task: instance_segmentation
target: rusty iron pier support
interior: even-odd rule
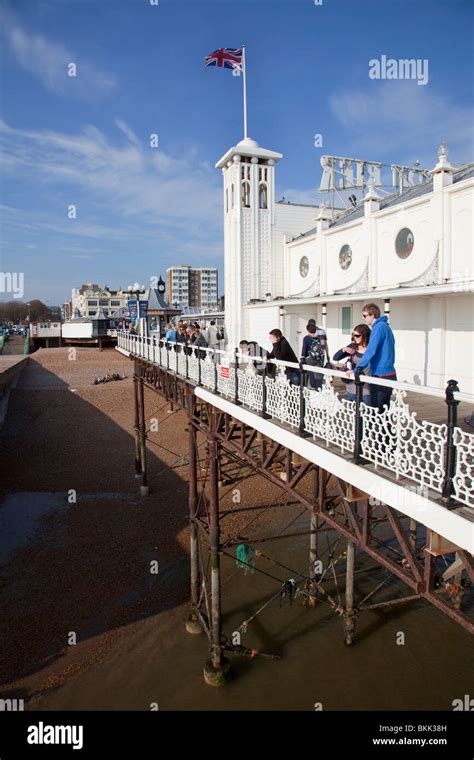
[[[253,657],[257,652],[233,643],[223,634],[221,620],[221,555],[241,541],[240,536],[221,534],[220,520],[236,510],[219,511],[219,485],[233,478],[232,469],[258,475],[279,488],[288,498],[290,504],[303,506],[310,524],[309,569],[297,572],[281,564],[277,558],[256,554],[275,566],[301,580],[298,593],[302,593],[309,608],[326,602],[343,619],[344,643],[349,646],[354,643],[357,616],[363,611],[381,609],[423,598],[472,634],[474,630],[472,618],[461,609],[464,588],[474,581],[474,562],[469,552],[445,542],[437,543],[436,534],[388,504],[371,502],[368,495],[314,462],[303,458],[270,434],[261,432],[248,419],[218,406],[218,398],[206,398],[187,377],[178,377],[171,365],[169,370],[134,357],[135,468],[147,488],[144,384],[161,395],[177,409],[186,409],[188,419],[191,614],[185,626],[190,633],[206,632],[211,653],[204,667],[205,682],[216,687],[225,683],[229,664],[223,653],[231,651]],[[395,598],[366,603],[384,584],[379,583],[361,600],[355,595],[354,578],[367,569],[355,569],[356,547],[359,555],[369,557],[410,589],[411,596],[396,594]],[[345,600],[331,596],[323,586],[324,582],[337,583],[338,577],[345,577]],[[343,542],[347,545],[347,552],[318,546],[318,538],[332,531],[335,546]],[[300,531],[264,537],[245,532],[245,543],[302,535]],[[207,447],[204,469],[199,461],[198,446],[203,440]],[[345,555],[346,559],[344,571],[336,576],[335,565]],[[276,509],[279,504],[269,504],[249,509]],[[203,560],[207,549],[210,562],[209,576]],[[320,560],[327,550],[329,558],[325,571]],[[445,568],[440,576],[438,559],[445,556]],[[220,465],[233,462],[229,475]],[[334,576],[325,579],[329,566]],[[282,589],[289,590],[288,580],[284,580]],[[456,557],[454,562],[448,557],[454,553]]]
[[[140,382],[139,367],[138,362],[134,362],[133,379],[134,403],[134,421],[135,443],[135,478],[141,478],[142,468],[141,461],[140,438],[140,411],[138,390]]]
[[[190,574],[191,596],[191,608],[190,615],[186,623],[186,629],[189,633],[198,634],[203,630],[199,617],[199,591],[201,583],[199,568],[199,550],[197,521],[198,515],[197,480],[197,459],[196,430],[192,422],[194,410],[194,395],[188,391],[187,398],[188,424],[189,470],[189,508],[190,530]]]
[[[219,500],[218,482],[219,475],[218,458],[219,453],[215,434],[216,422],[216,413],[211,411],[209,430],[207,441],[209,468],[209,538],[211,581],[211,616],[210,627],[211,657],[204,665],[204,679],[207,684],[213,686],[222,686],[226,681],[230,663],[223,657],[222,643],[221,612],[220,539]]]
[[[141,375],[138,380],[138,395],[139,417],[139,446],[140,452],[141,474],[142,481],[140,487],[140,495],[145,496],[149,494],[149,487],[147,481],[146,450],[146,424],[145,413],[144,390],[144,381]]]
[[[317,602],[317,593],[316,584],[318,575],[322,575],[318,565],[318,511],[321,507],[319,500],[319,467],[313,471],[312,475],[313,481],[312,486],[314,502],[310,518],[310,545],[309,568],[308,599],[308,607],[315,607]]]
[[[349,540],[347,543],[346,566],[346,580],[345,599],[344,622],[344,642],[347,646],[351,646],[354,642],[356,612],[354,608],[354,577],[355,549],[354,542]]]

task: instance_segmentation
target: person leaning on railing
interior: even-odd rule
[[[386,315],[381,316],[380,308],[375,304],[371,303],[363,306],[362,315],[365,322],[371,329],[369,344],[355,371],[356,374],[361,374],[364,368],[370,367],[372,376],[389,380],[397,380],[394,363],[395,359],[395,340],[393,332],[388,323],[388,319]],[[392,388],[375,385],[371,385],[371,394],[370,405],[378,409],[381,414],[385,405],[389,407]]]
[[[370,328],[363,324],[354,327],[351,335],[352,341],[349,345],[342,348],[334,354],[333,360],[337,362],[345,361],[345,365],[344,369],[350,373],[358,366],[368,347],[370,336]],[[352,401],[356,399],[356,385],[354,380],[348,380],[342,379],[346,386],[346,399]],[[363,400],[365,404],[370,405],[371,394],[371,390],[368,383],[363,383]],[[370,368],[366,367],[362,372],[367,375],[371,374]]]
[[[266,359],[263,359],[264,362],[270,359],[274,359],[287,362],[298,363],[298,360],[292,348],[287,340],[279,329],[274,329],[270,331],[269,336],[270,340],[273,345],[273,349],[268,355]],[[297,385],[300,381],[300,373],[298,369],[291,367],[285,367],[285,373],[290,384]]]
[[[206,355],[206,351],[200,351],[199,348],[207,348],[208,345],[205,337],[201,330],[200,326],[196,323],[193,328],[194,332],[193,349],[196,349],[195,354],[199,359],[204,359]]]
[[[247,366],[252,368],[256,374],[262,375],[265,364],[263,361],[254,361],[249,357],[259,357],[263,360],[264,357],[268,357],[268,352],[255,341],[248,341],[244,339],[239,342],[239,349],[242,356],[242,362],[247,364]]]
[[[307,324],[306,328],[307,332],[303,339],[301,353],[301,358],[306,365],[315,366],[324,367],[327,360],[329,362],[329,350],[326,332],[321,328],[317,326],[315,320],[310,319]],[[309,384],[313,389],[320,390],[322,387],[324,376],[322,373],[309,372]]]
[[[166,340],[172,342],[176,342],[177,340],[177,331],[173,323],[169,322],[166,326],[166,331],[165,336]]]

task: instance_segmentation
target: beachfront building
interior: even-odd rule
[[[127,307],[129,295],[128,291],[120,289],[116,290],[109,289],[105,284],[102,289],[99,285],[92,283],[84,284],[79,288],[72,288],[71,308],[70,313],[73,315],[79,313],[81,317],[95,317],[101,309],[107,317],[119,309]]]
[[[224,197],[224,236],[226,324],[231,346],[243,338],[255,340],[267,347],[269,329],[280,328],[293,346],[299,350],[308,318],[313,318],[327,330],[330,353],[349,343],[352,326],[363,321],[361,315],[363,304],[374,301],[388,315],[397,340],[396,364],[399,381],[441,387],[454,377],[464,392],[473,392],[472,341],[474,275],[472,214],[474,199],[474,162],[456,168],[450,165],[445,148],[440,149],[437,163],[423,182],[381,198],[375,186],[369,186],[360,202],[336,216],[329,209],[274,202],[275,166],[283,155],[261,148],[249,137],[231,149],[215,164],[223,173]]]
[[[28,326],[30,342],[32,344],[37,348],[42,347],[48,348],[61,346],[61,322],[45,321],[38,322],[34,321],[30,321]]]
[[[218,304],[218,273],[216,267],[204,267],[194,268],[188,265],[170,266],[166,271],[166,298],[168,303],[176,306],[181,309],[188,308],[194,308],[205,311],[215,309]]]

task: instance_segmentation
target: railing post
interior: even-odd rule
[[[153,336],[152,339],[152,349],[153,363],[156,363],[156,336]]]
[[[363,400],[363,385],[360,379],[360,372],[354,372],[354,376],[356,391],[354,425],[354,444],[353,459],[354,463],[359,464],[361,459],[362,424],[362,420],[360,406]]]
[[[189,358],[188,353],[184,350],[185,360],[185,377],[187,381],[189,378]],[[183,349],[184,345],[182,342],[180,345],[179,343],[180,351],[181,352],[183,352]]]
[[[177,347],[178,344],[176,343],[174,344],[175,356],[176,359],[175,364],[175,374],[178,375],[179,365],[178,361],[179,359]]]
[[[198,354],[197,352],[196,357],[198,361],[198,386],[200,386],[202,385],[202,381],[201,362],[201,357],[199,353]],[[192,349],[190,349],[191,351],[192,353]]]
[[[214,393],[218,395],[219,395],[218,384],[218,370],[217,363],[213,361],[214,371]]]
[[[165,339],[164,346],[165,344],[166,354],[166,368],[168,372],[169,370],[169,353],[170,349],[167,341]]]
[[[456,448],[453,441],[454,430],[457,425],[457,407],[460,402],[455,400],[454,393],[459,391],[457,380],[449,380],[446,389],[446,401],[448,408],[447,435],[445,457],[445,476],[442,488],[442,495],[444,498],[451,499],[454,492],[454,487],[453,480],[455,475],[456,463]]]
[[[239,363],[238,356],[239,350],[237,346],[234,351],[235,369],[235,376],[234,399],[234,403],[237,405],[241,405],[238,395],[239,386],[238,375]],[[229,373],[230,375],[230,368]]]
[[[261,417],[269,420],[270,416],[267,412],[267,388],[266,384],[267,372],[267,365],[266,360],[263,364],[262,375],[262,404]]]
[[[299,426],[299,436],[305,436],[305,399],[304,392],[305,380],[305,376],[306,372],[303,368],[304,363],[304,359],[302,357],[299,362],[300,381],[299,386],[299,408],[300,413]]]

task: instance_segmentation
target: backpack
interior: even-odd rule
[[[219,341],[223,340],[225,336],[224,333],[224,329],[222,328],[218,328],[216,335],[216,339]]]
[[[313,338],[313,340],[306,358],[306,363],[311,366],[316,366],[323,367],[325,360],[325,350],[322,345],[318,338]]]

